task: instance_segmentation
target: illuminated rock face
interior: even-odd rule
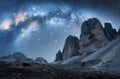
[[[71,35],[67,37],[63,50],[62,55],[63,57],[61,58],[66,59],[68,58],[79,54],[78,49],[79,51],[79,44],[78,46],[79,42],[79,39],[77,37],[73,36],[71,36]]]
[[[72,36],[71,35],[67,37],[62,53],[62,57],[63,61],[65,59],[67,59],[73,56],[85,54],[89,54],[94,52],[98,50],[102,47],[103,47],[109,43],[111,41],[117,37],[117,33],[115,29],[113,29],[111,24],[109,23],[105,23],[105,28],[103,28],[102,24],[100,22],[97,18],[94,18],[90,19],[86,20],[88,21],[84,21],[81,27],[81,32],[80,39],[76,38],[78,37]],[[119,32],[118,33],[119,35]]]
[[[98,49],[104,46],[108,43],[108,40],[104,32],[104,29],[99,20],[95,18],[91,18],[93,19],[89,19],[89,20],[84,22],[81,27],[81,34],[79,43],[80,49],[79,53],[81,54],[86,53],[91,53],[97,51],[97,49]]]

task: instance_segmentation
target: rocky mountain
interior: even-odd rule
[[[61,53],[60,49],[56,55],[56,57],[55,61],[61,61],[62,59],[62,51]]]
[[[117,35],[117,33],[116,29],[114,29],[110,23],[106,23],[105,22],[104,27],[102,25],[100,21],[96,18],[92,18],[90,19],[86,20],[88,21],[84,21],[81,27],[81,32],[80,39],[76,38],[78,37],[72,36],[71,35],[67,37],[65,43],[62,53],[62,60],[67,59],[74,56],[82,55],[87,54],[85,55],[90,54],[97,51],[101,48],[105,46],[111,41],[115,39],[120,32],[120,30],[119,30]],[[56,57],[57,60],[60,59]]]
[[[91,72],[95,71],[95,72],[99,71],[100,72],[104,72],[112,74],[118,74],[120,73],[119,69],[120,71],[120,62],[119,64],[120,58],[120,52],[119,54],[120,48],[120,36],[116,36],[118,37],[114,40],[110,42],[105,46],[100,48],[100,49],[93,53],[86,55],[80,55],[71,57],[67,59],[63,60],[60,62],[54,63],[57,64],[62,65],[63,67],[63,68],[71,70],[80,71]]]
[[[47,63],[47,61],[41,57],[38,57],[38,59],[37,57],[35,61],[38,63]]]
[[[81,27],[81,32],[80,39],[79,43],[80,49],[79,53],[81,54],[86,53],[91,53],[96,51],[100,48],[107,44],[108,42],[108,40],[106,36],[105,37],[104,29],[99,20],[95,18],[91,18],[93,19],[89,19],[88,21],[83,22],[82,26]]]
[[[81,32],[80,39],[76,38],[78,37],[71,36],[71,38],[67,38],[65,44],[65,46],[62,53],[62,57],[64,57],[61,61],[53,63],[54,64],[58,65],[63,66],[64,69],[71,70],[79,72],[93,72],[91,73],[95,72],[95,73],[99,72],[100,74],[105,72],[111,74],[111,75],[116,74],[120,75],[120,62],[119,64],[120,58],[120,30],[119,28],[118,32],[114,29],[110,23],[105,23],[103,27],[98,19],[94,18],[84,21],[81,27]],[[76,40],[73,41],[75,42],[67,41],[74,38],[78,39]],[[69,49],[67,48],[68,46],[69,48]],[[75,48],[77,49],[72,49]],[[65,52],[63,51],[66,50]],[[75,52],[70,52],[73,51]],[[120,78],[115,78],[118,79]],[[76,52],[77,50],[77,54]],[[114,77],[113,79],[115,79]]]
[[[20,52],[17,52],[11,55],[5,56],[0,57],[0,61],[13,62],[23,62],[30,63],[34,62],[39,63],[46,63],[48,62],[44,59],[40,57],[39,56],[36,60],[30,59],[32,58],[27,58],[25,55]]]
[[[64,59],[74,56],[79,54],[79,53],[78,50],[79,52],[79,47],[78,42],[79,44],[79,39],[77,37],[73,36],[71,36],[71,35],[67,37],[63,50],[62,57]]]
[[[109,72],[120,72],[118,71],[120,68],[120,62],[119,64],[120,58],[120,52],[119,54],[120,49],[118,48],[120,48],[120,44],[119,39],[120,41],[120,36],[117,37],[117,38],[105,46],[103,47],[99,50],[85,57],[80,61],[82,62],[86,62],[84,63],[92,61],[96,62],[95,61],[99,60],[98,63],[95,64],[95,62],[94,64],[88,63],[92,65],[88,68],[95,68],[97,70]]]
[[[111,41],[117,37],[117,33],[115,28],[114,30],[112,26],[110,23],[105,23],[105,28],[104,29],[106,36],[107,37],[109,41]]]
[[[18,61],[25,61],[27,59],[25,55],[19,52],[17,52],[12,55],[4,56],[0,57],[0,60],[3,61],[13,62]]]

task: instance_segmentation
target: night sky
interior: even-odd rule
[[[78,37],[79,39],[80,33],[80,29],[82,22],[90,18],[96,17],[100,20],[103,25],[106,21],[112,23],[113,27],[117,29],[117,31],[120,26],[120,0],[0,0],[0,56],[11,54],[18,51],[23,53],[29,57],[34,59],[38,57],[42,57],[46,59],[47,61],[52,62],[55,58],[55,54],[56,54],[58,50],[62,50],[64,45],[65,40],[68,35],[73,35]]]

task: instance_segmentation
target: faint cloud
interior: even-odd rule
[[[27,29],[23,29],[21,30],[22,32],[21,36],[24,38],[24,37],[28,37],[32,32],[37,30],[38,23],[36,21],[32,21],[28,27]]]
[[[52,17],[54,18],[50,18],[50,20],[48,20],[47,19],[46,24],[51,25],[56,27],[57,25],[61,26],[65,25],[66,21],[66,19],[59,18],[57,17]]]
[[[39,26],[37,22],[38,21],[32,21],[27,28],[23,28],[21,29],[21,33],[18,37],[15,42],[18,43],[22,41],[24,39],[30,36],[32,32],[34,32],[38,30],[38,26]]]

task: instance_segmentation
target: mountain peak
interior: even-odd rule
[[[97,18],[94,18],[90,19],[86,20],[88,21],[84,21],[81,27],[81,36],[84,35],[89,35],[94,28],[95,30],[95,28],[97,25],[100,29],[103,28],[100,22]]]
[[[113,28],[111,24],[112,23],[105,23],[104,26],[105,24],[104,32],[105,30],[105,34],[109,41],[111,41],[117,37],[117,33],[116,29]]]
[[[56,55],[56,57],[55,61],[61,61],[62,59],[62,52],[59,50]]]
[[[69,35],[66,39],[64,47],[62,53],[62,59],[67,59],[73,56],[85,54],[89,54],[94,52],[105,46],[111,41],[117,37],[117,33],[115,29],[113,29],[112,25],[109,23],[105,23],[105,29],[102,25],[100,21],[96,18],[92,18],[90,19],[86,20],[88,21],[84,21],[81,27],[81,32],[80,39],[77,38],[77,37]],[[119,31],[118,34],[120,33]]]
[[[23,53],[19,52],[15,52],[12,56],[16,58],[21,58],[21,57],[25,59],[26,57]]]
[[[79,40],[76,36],[71,36],[71,35],[67,37],[65,43],[64,48],[62,54],[63,52],[62,57],[63,55],[63,59],[68,58],[74,55],[77,55],[78,54],[79,44],[78,46]]]

